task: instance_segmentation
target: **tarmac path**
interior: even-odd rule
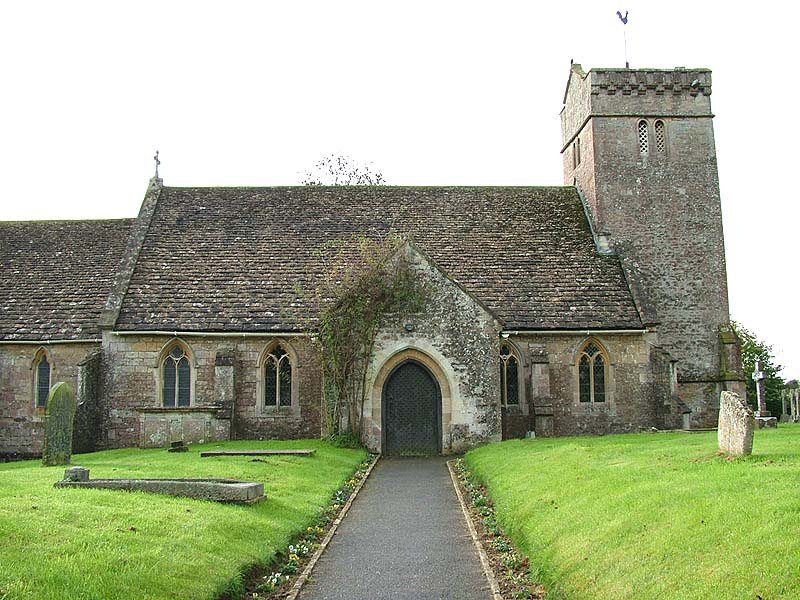
[[[491,592],[466,524],[444,458],[383,458],[375,467],[299,595],[301,600],[491,600]]]

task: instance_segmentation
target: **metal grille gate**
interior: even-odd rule
[[[384,439],[384,453],[388,455],[434,455],[439,453],[440,441],[440,410],[441,400],[439,386],[425,367],[413,361],[408,361],[397,367],[389,377],[383,389]]]

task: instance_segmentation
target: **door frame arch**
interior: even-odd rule
[[[385,377],[382,384],[380,401],[381,411],[381,451],[385,454],[387,447],[387,413],[386,406],[387,402],[386,389],[396,372],[405,366],[411,364],[421,367],[435,385],[436,392],[434,433],[436,442],[436,451],[437,455],[441,455],[443,450],[443,445],[442,441],[443,433],[443,398],[442,387],[436,375],[428,365],[412,356],[406,356],[394,365]]]

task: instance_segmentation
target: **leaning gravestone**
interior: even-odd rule
[[[720,406],[718,426],[718,443],[720,451],[733,455],[750,455],[752,450],[755,421],[753,411],[746,401],[733,392],[723,391],[720,398]]]
[[[73,437],[73,426],[76,409],[76,403],[73,389],[68,383],[58,382],[51,388],[47,403],[46,413],[45,436],[43,455],[43,465],[49,466],[70,464],[72,451]]]

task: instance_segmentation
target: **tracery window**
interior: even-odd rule
[[[162,406],[167,407],[189,407],[191,396],[191,365],[185,349],[180,343],[176,343],[164,358],[161,364],[162,398]]]
[[[654,125],[655,135],[655,139],[656,151],[659,153],[664,153],[666,150],[665,123],[661,120],[657,120]]]
[[[519,405],[519,361],[508,344],[503,344],[500,349],[501,369],[501,402],[503,406],[514,406]]]
[[[606,401],[607,357],[604,351],[597,341],[589,340],[578,354],[579,399],[581,403],[602,403]]]
[[[267,354],[264,363],[264,403],[266,407],[290,407],[292,403],[292,366],[289,355],[282,346],[277,345]]]
[[[637,125],[639,149],[641,154],[648,154],[649,150],[648,125],[646,120],[640,120]]]
[[[42,409],[46,408],[50,388],[51,372],[51,366],[45,351],[41,350],[36,358],[34,362],[35,380],[34,388],[35,392],[35,408]]]

